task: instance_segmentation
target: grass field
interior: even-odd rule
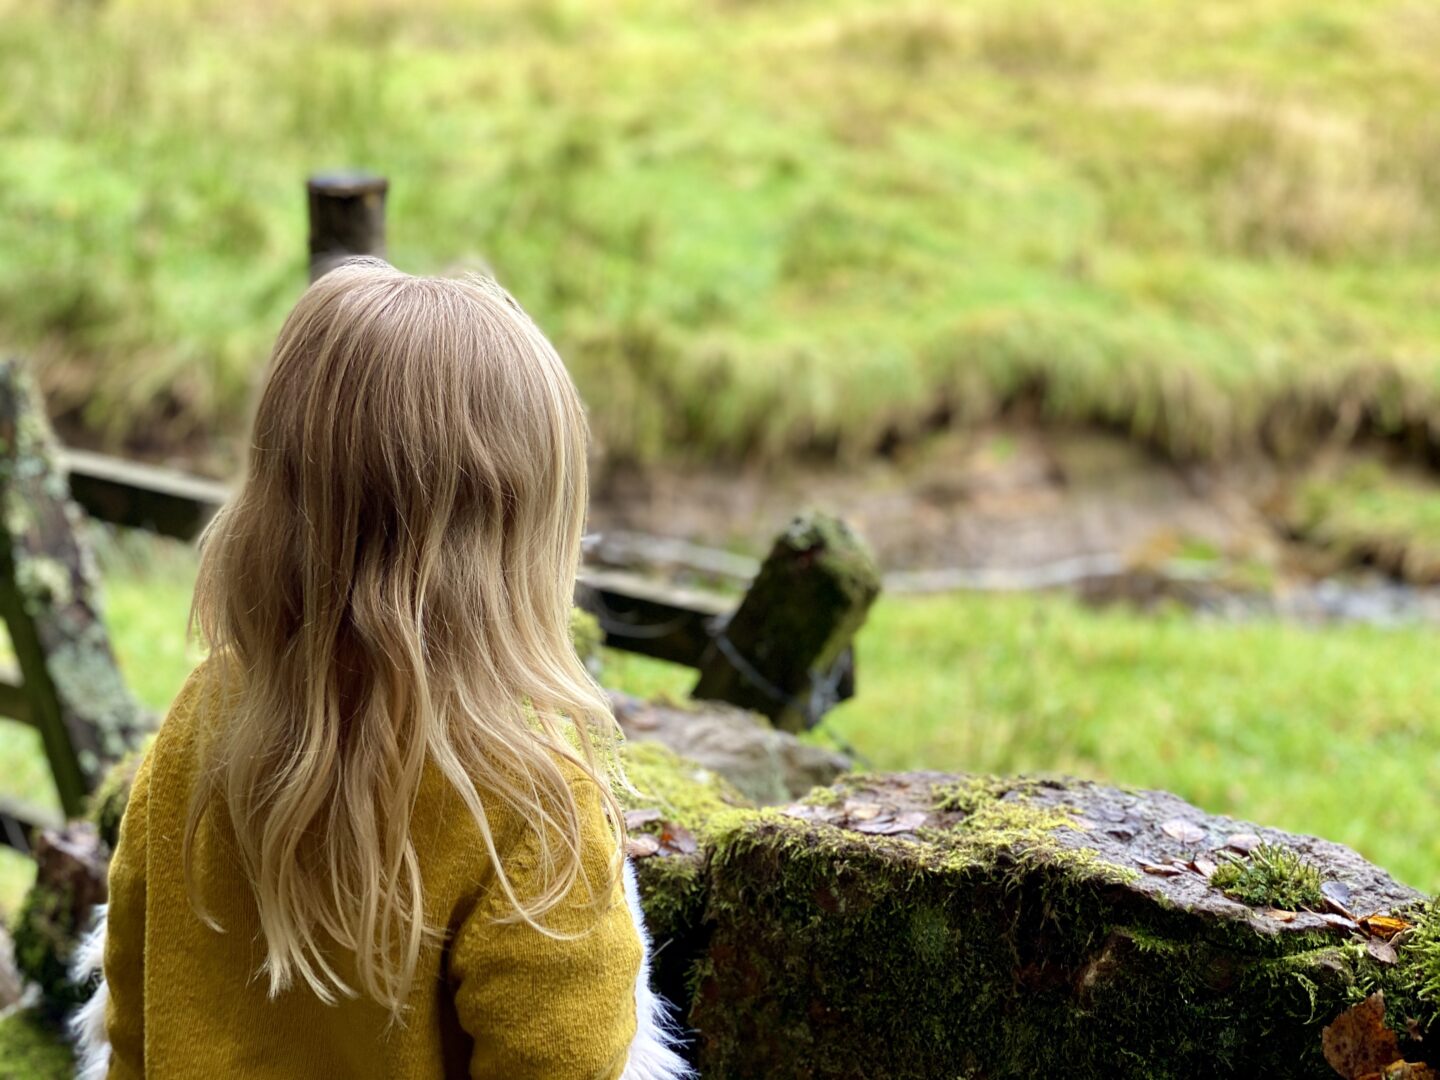
[[[773,456],[795,447],[857,453],[940,420],[982,416],[1017,398],[1040,400],[1048,415],[1114,424],[1181,456],[1221,453],[1262,441],[1284,450],[1331,421],[1424,429],[1440,398],[1440,130],[1432,104],[1440,87],[1440,12],[1420,0],[1263,0],[1043,3],[686,0],[327,1],[312,5],[206,0],[0,0],[0,340],[35,354],[56,409],[110,438],[153,450],[238,429],[252,381],[280,319],[303,285],[303,176],[324,166],[367,166],[392,178],[391,255],[405,269],[441,272],[487,260],[563,345],[614,457]]]
[[[1384,630],[1354,626],[1316,630],[1270,623],[1238,625],[1199,622],[1181,613],[1157,616],[1087,610],[1061,597],[954,596],[882,599],[860,637],[860,694],[833,714],[827,725],[876,767],[987,771],[1056,771],[1175,791],[1202,807],[1345,842],[1419,888],[1440,890],[1440,721],[1440,678],[1432,629]],[[194,562],[183,548],[150,553],[139,547],[106,554],[106,599],[121,663],[144,703],[162,710],[195,659],[182,638]],[[6,765],[6,790],[32,799],[53,801],[34,739],[14,725],[0,723],[0,758]],[[607,681],[633,692],[685,694],[694,678],[687,670],[616,652],[608,657]],[[0,910],[13,901],[25,869],[17,861],[0,863]]]

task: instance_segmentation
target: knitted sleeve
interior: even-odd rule
[[[458,1019],[474,1041],[471,1076],[515,1080],[614,1080],[621,1075],[636,1027],[635,983],[642,956],[639,936],[626,903],[622,877],[617,875],[609,906],[599,916],[591,909],[585,880],[603,881],[613,844],[595,785],[586,779],[575,789],[583,814],[582,875],[569,897],[540,921],[566,934],[588,928],[583,937],[558,941],[522,923],[495,923],[494,916],[505,911],[503,896],[490,895],[462,924],[452,944],[450,971]],[[505,864],[518,893],[523,895],[536,870],[536,837],[530,829]]]
[[[110,991],[106,1012],[106,1026],[111,1048],[110,1077],[114,1080],[144,1076],[144,1019],[143,996],[148,812],[152,756],[147,755],[135,776],[109,870],[109,896],[104,958],[105,981]]]

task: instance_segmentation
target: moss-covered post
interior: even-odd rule
[[[28,719],[40,732],[63,807],[72,816],[82,813],[85,799],[111,765],[137,744],[144,721],[118,670],[96,598],[96,571],[92,554],[79,535],[82,513],[69,496],[66,476],[58,460],[57,447],[34,387],[17,360],[0,361],[0,590],[0,614],[6,621],[23,682]]]
[[[735,613],[716,632],[699,665],[701,674],[692,695],[699,698],[724,701],[768,715],[781,729],[799,731],[814,726],[835,700],[841,673],[836,664],[864,620],[880,588],[880,575],[871,554],[843,521],[817,512],[796,517],[778,538]]]
[[[313,176],[308,181],[310,278],[312,282],[324,274],[339,260],[348,256],[363,255],[385,256],[385,202],[389,182],[385,178],[361,172],[341,172]]]
[[[87,822],[76,822],[59,831],[43,831],[36,846],[37,878],[25,899],[13,928],[15,955],[17,968],[40,988],[44,1008],[57,1012],[79,1003],[85,996],[85,988],[72,981],[70,972],[75,950],[82,935],[90,928],[94,907],[107,899],[108,854],[94,826]]]

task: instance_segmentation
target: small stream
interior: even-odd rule
[[[952,567],[889,571],[884,576],[884,590],[891,594],[933,594],[949,592],[1069,592],[1096,606],[1123,604],[1145,610],[1176,603],[1208,618],[1227,620],[1281,619],[1306,624],[1359,623],[1378,626],[1440,624],[1440,586],[1407,584],[1373,571],[1313,580],[1294,579],[1266,589],[1236,587],[1225,562],[1174,560],[1152,568],[1136,568],[1117,555],[1097,553],[1026,567]],[[610,532],[590,538],[587,546],[590,564],[655,573],[659,576],[725,585],[727,591],[743,588],[759,567],[756,559],[679,540],[626,532]]]

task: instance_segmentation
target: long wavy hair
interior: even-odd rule
[[[560,759],[579,765],[600,789],[616,844],[608,882],[588,882],[597,906],[609,900],[619,870],[623,819],[607,779],[622,779],[610,704],[577,656],[568,630],[587,501],[587,425],[577,392],[557,352],[514,300],[491,280],[413,277],[374,259],[356,259],[325,274],[302,296],[279,335],[258,404],[244,480],[202,535],[200,568],[191,617],[226,685],[226,721],[210,734],[185,833],[185,862],[192,900],[201,911],[190,852],[207,806],[225,806],[257,905],[271,995],[303,981],[325,1002],[362,992],[400,1017],[422,952],[438,929],[427,926],[411,818],[426,762],[433,762],[472,814],[513,917],[559,937],[543,921],[580,878],[581,808]],[[507,874],[488,821],[484,794],[505,801],[535,831],[539,885],[520,896]],[[354,954],[357,988],[346,984],[326,958],[331,942]]]

